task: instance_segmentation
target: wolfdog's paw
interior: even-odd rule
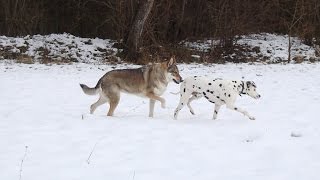
[[[163,99],[163,100],[159,102],[161,102],[161,106],[162,108],[166,108],[166,101]]]
[[[166,103],[164,101],[162,104],[161,102],[161,107],[164,108],[166,108]]]

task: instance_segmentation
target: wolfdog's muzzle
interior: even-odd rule
[[[181,76],[179,76],[179,81],[174,78],[173,77],[173,81],[177,84],[181,83],[182,81],[183,83],[183,80]]]

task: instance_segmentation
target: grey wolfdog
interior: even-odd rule
[[[94,95],[99,94],[100,96],[98,101],[91,105],[90,110],[91,115],[97,107],[109,101],[110,106],[107,115],[112,116],[119,102],[120,98],[120,92],[123,92],[140,96],[150,98],[149,109],[149,117],[153,117],[155,101],[161,101],[161,107],[165,109],[165,98],[160,97],[165,91],[169,82],[173,81],[178,84],[182,82],[182,78],[176,65],[176,62],[174,56],[168,61],[160,63],[155,63],[138,68],[134,69],[125,69],[113,70],[108,72],[103,76],[99,80],[95,87],[93,88],[88,87],[87,85],[81,84],[80,85],[84,93],[88,95]]]

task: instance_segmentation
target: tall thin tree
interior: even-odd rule
[[[138,53],[140,45],[141,37],[146,20],[153,6],[154,0],[141,0],[139,6],[132,24],[127,38],[125,44],[126,55],[126,59],[132,62],[138,62]]]

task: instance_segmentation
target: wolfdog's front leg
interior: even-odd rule
[[[150,98],[149,107],[149,117],[153,117],[154,111],[155,100],[151,99]]]
[[[161,107],[164,108],[165,108],[165,99],[152,93],[148,93],[147,96],[148,97],[153,100],[157,100],[161,102]]]

